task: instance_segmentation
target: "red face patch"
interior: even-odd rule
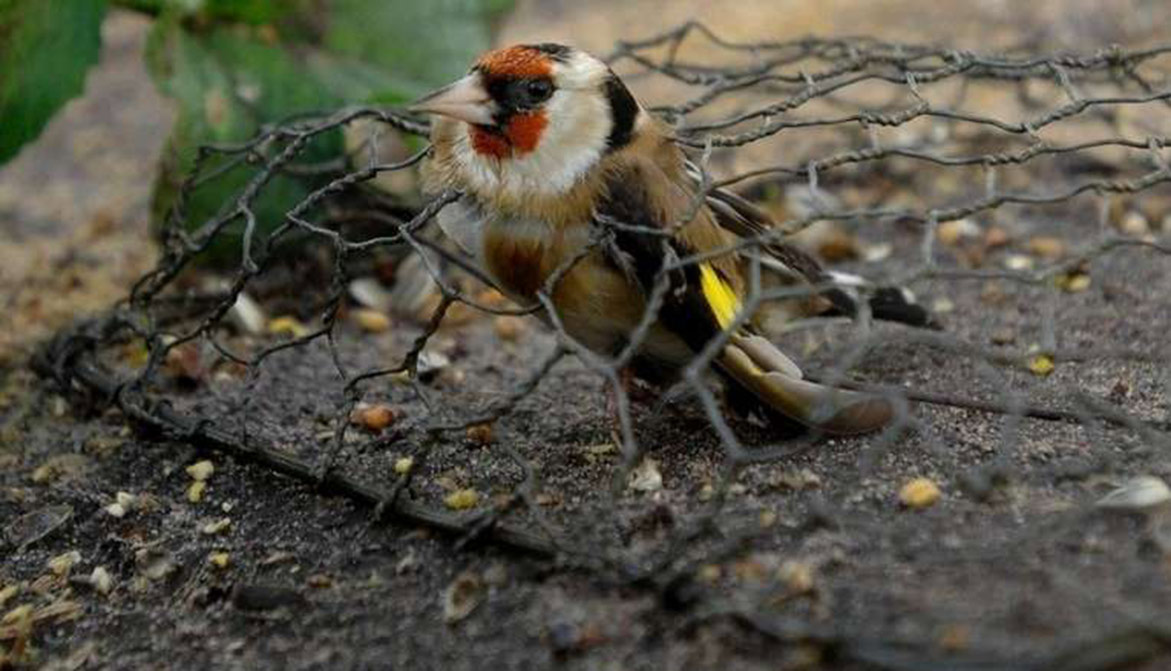
[[[549,56],[537,49],[524,46],[514,46],[486,52],[476,64],[494,77],[526,78],[547,77],[552,74],[553,64]]]
[[[471,126],[471,139],[473,148],[477,153],[499,159],[526,154],[536,149],[543,131],[547,124],[547,119],[543,111],[513,115],[502,132],[477,126]]]

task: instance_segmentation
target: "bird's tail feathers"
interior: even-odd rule
[[[738,333],[730,338],[718,361],[722,371],[770,408],[805,425],[828,433],[845,435],[866,433],[880,429],[891,421],[895,411],[890,402],[883,398],[815,383],[804,379],[799,367],[764,337]]]
[[[871,315],[874,319],[895,322],[922,328],[937,329],[941,327],[928,310],[919,304],[915,295],[909,288],[898,286],[875,286],[860,276],[831,270],[828,274],[835,286],[825,291],[824,296],[833,304],[829,314],[852,317],[857,314],[862,296],[866,296]]]

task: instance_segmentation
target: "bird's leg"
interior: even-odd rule
[[[622,424],[621,399],[625,398],[627,402],[627,415],[631,415],[631,401],[633,397],[632,391],[635,386],[635,379],[633,369],[629,366],[624,366],[617,371],[617,385],[607,385],[606,411],[610,421],[610,436],[615,446],[621,450],[625,447],[624,433]],[[631,417],[630,437],[634,440],[633,418]]]

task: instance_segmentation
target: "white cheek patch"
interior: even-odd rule
[[[496,192],[506,196],[523,198],[528,195],[556,195],[568,191],[597,164],[605,152],[611,123],[607,100],[592,88],[578,89],[567,88],[556,91],[543,110],[548,121],[534,150],[500,160],[479,154],[473,149],[470,137],[471,128],[465,125],[456,139],[454,154],[475,190]]]

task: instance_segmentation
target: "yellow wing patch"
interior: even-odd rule
[[[707,263],[699,263],[701,286],[702,292],[718,323],[722,329],[726,329],[734,320],[741,305],[739,297],[731,286],[719,276],[715,270]]]

